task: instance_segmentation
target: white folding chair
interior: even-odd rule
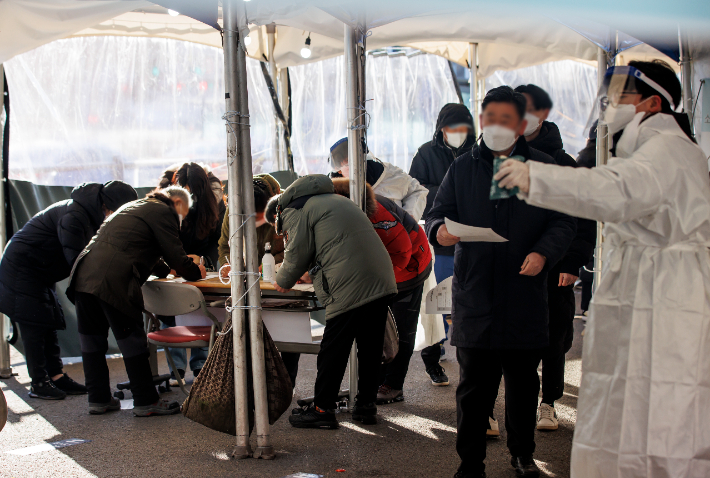
[[[149,343],[165,349],[165,354],[171,366],[182,392],[188,395],[184,379],[180,375],[167,348],[185,348],[208,347],[211,351],[217,331],[221,330],[220,322],[209,310],[202,293],[197,287],[185,284],[157,281],[149,281],[144,284],[142,288],[145,312],[150,316],[153,323],[152,331],[147,334]],[[156,316],[173,316],[184,315],[195,312],[200,312],[212,321],[212,326],[177,326],[159,330],[159,321]],[[213,307],[225,304],[215,302],[208,305]]]

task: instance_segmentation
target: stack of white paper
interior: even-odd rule
[[[507,242],[508,240],[497,234],[490,228],[485,228],[463,225],[447,218],[445,218],[445,224],[449,234],[459,237],[462,242]]]

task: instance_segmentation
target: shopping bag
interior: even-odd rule
[[[233,347],[233,334],[231,330],[231,318],[229,318],[223,328],[227,333],[218,336],[208,357],[199,375],[195,379],[189,395],[182,406],[182,412],[185,417],[220,432],[236,435]],[[289,408],[292,398],[292,386],[287,370],[267,329],[264,326],[263,331],[269,424],[273,424]],[[251,371],[251,354],[247,353],[247,386],[250,433],[254,425],[253,378]],[[247,334],[247,350],[250,350],[249,334]]]

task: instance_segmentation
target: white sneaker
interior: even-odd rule
[[[496,437],[500,436],[499,426],[497,420],[492,417],[489,417],[489,427],[486,433],[487,437]]]
[[[538,409],[537,420],[537,430],[553,431],[558,429],[558,421],[556,411],[553,407],[542,402]]]

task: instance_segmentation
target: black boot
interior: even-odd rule
[[[296,428],[315,428],[336,429],[340,427],[335,417],[334,410],[322,410],[311,403],[307,408],[293,411],[289,419],[290,424]]]
[[[83,385],[78,383],[72,379],[65,373],[57,380],[52,380],[53,384],[59,389],[63,391],[68,395],[80,395],[89,393],[87,387]]]
[[[375,403],[371,403],[364,405],[360,405],[357,401],[352,413],[352,419],[360,422],[366,425],[373,425],[377,423],[377,408]]]
[[[67,393],[57,388],[53,382],[48,377],[45,381],[37,383],[33,382],[31,383],[29,395],[32,398],[37,398],[47,400],[61,400],[66,397]]]
[[[540,471],[535,462],[532,455],[528,455],[526,456],[519,456],[511,458],[511,464],[515,470],[516,474],[519,476],[525,477],[536,478],[540,476]]]

